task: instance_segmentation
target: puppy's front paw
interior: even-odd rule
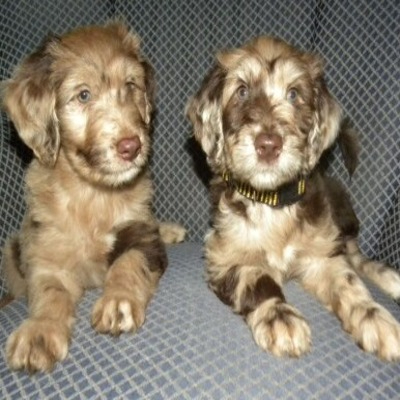
[[[352,310],[349,319],[343,322],[343,326],[354,338],[359,346],[365,351],[378,355],[382,360],[391,362],[400,360],[400,325],[388,311],[376,303],[372,303],[355,307]]]
[[[275,299],[265,302],[249,315],[248,322],[251,328],[255,341],[263,350],[272,352],[275,356],[283,356],[298,357],[306,353],[310,350],[311,342],[311,332],[307,323],[297,310],[288,304]]]
[[[160,235],[163,242],[166,244],[180,243],[181,242],[185,239],[186,233],[186,229],[181,225],[177,223],[169,222],[162,222],[159,226]]]
[[[99,299],[95,305],[92,314],[92,325],[95,330],[100,333],[109,333],[113,335],[118,335],[124,332],[135,332],[139,327],[143,325],[145,318],[145,307],[133,297],[126,296],[106,295]]]
[[[15,370],[24,369],[31,373],[39,371],[47,372],[52,370],[56,362],[65,359],[68,353],[69,339],[69,330],[67,326],[61,323],[48,319],[31,319],[26,321],[15,331],[11,335],[8,339],[6,347],[7,358],[10,368]]]

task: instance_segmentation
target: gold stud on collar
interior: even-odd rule
[[[232,188],[245,197],[251,200],[265,204],[272,207],[281,207],[293,204],[300,200],[306,190],[306,178],[302,177],[294,182],[282,186],[276,191],[260,191],[251,186],[250,184],[238,181],[233,179],[231,173],[226,170],[222,175],[223,180],[227,183],[228,186]]]

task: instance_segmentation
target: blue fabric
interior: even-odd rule
[[[399,43],[400,31],[398,2],[391,0],[354,0],[350,2],[333,0],[324,2],[319,15],[316,49],[328,61],[326,70],[329,86],[359,132],[361,148],[359,165],[351,181],[346,176],[340,156],[332,163],[330,172],[340,177],[349,188],[357,214],[361,222],[360,244],[365,253],[372,257],[378,257],[400,268],[400,259],[399,210],[396,211],[396,199],[400,194],[400,68]],[[398,246],[390,246],[391,241],[396,241]]]
[[[190,243],[169,248],[170,265],[149,308],[146,323],[136,335],[123,335],[119,338],[97,335],[89,325],[91,309],[100,291],[87,292],[79,307],[75,331],[68,358],[49,375],[39,374],[31,377],[24,373],[12,372],[6,366],[4,348],[7,337],[28,315],[24,300],[15,301],[0,310],[0,399],[294,399],[364,399],[398,399],[400,391],[400,364],[386,364],[360,350],[340,327],[338,320],[294,283],[287,285],[285,295],[306,317],[312,329],[313,347],[310,354],[298,360],[282,360],[262,352],[255,344],[245,323],[218,300],[206,286],[203,277],[202,239],[209,224],[209,201],[206,183],[208,177],[203,157],[191,138],[191,128],[184,115],[184,107],[189,96],[195,92],[211,64],[216,50],[239,45],[253,36],[264,33],[278,35],[303,48],[319,52],[327,61],[327,77],[329,86],[359,131],[362,147],[360,167],[350,182],[340,157],[335,151],[330,171],[348,185],[362,225],[361,242],[363,250],[370,256],[383,259],[400,268],[400,142],[399,61],[398,42],[400,29],[397,0],[357,0],[344,2],[339,0],[271,0],[267,2],[256,0],[175,0],[124,1],[120,0],[0,0],[0,80],[7,79],[18,62],[36,47],[48,32],[60,34],[79,25],[104,22],[111,18],[122,16],[143,38],[143,49],[155,68],[158,88],[152,167],[156,191],[155,212],[159,218],[178,221],[188,227]],[[17,140],[17,135],[3,112],[0,121],[0,247],[11,232],[18,229],[25,210],[23,174],[31,153]],[[400,308],[374,288],[373,295],[400,320]],[[0,297],[7,292],[0,271]]]
[[[118,17],[126,20],[142,37],[144,51],[156,69],[157,87],[157,110],[155,123],[152,168],[155,185],[155,211],[158,217],[183,223],[188,229],[190,241],[201,241],[209,224],[209,200],[206,184],[208,172],[203,155],[191,138],[191,127],[184,115],[184,107],[189,97],[197,90],[204,75],[213,62],[214,53],[221,48],[236,46],[256,35],[267,34],[280,36],[300,47],[320,53],[327,61],[327,79],[330,87],[359,131],[362,148],[360,166],[351,182],[348,177],[341,158],[337,152],[330,171],[349,186],[357,213],[361,220],[361,248],[371,257],[380,257],[400,269],[400,239],[398,227],[399,213],[396,203],[400,192],[400,134],[399,69],[399,57],[396,44],[400,35],[396,0],[359,0],[351,2],[304,0],[237,1],[177,0],[173,2],[166,0],[133,1],[113,0],[92,2],[67,0],[46,1],[38,0],[2,0],[0,4],[0,79],[8,78],[19,61],[36,47],[49,32],[60,34],[79,25],[103,22]],[[2,171],[0,175],[0,247],[8,235],[19,227],[25,208],[22,177],[30,154],[20,142],[3,112],[0,121],[0,163]],[[7,291],[0,271],[0,296]]]
[[[287,299],[303,313],[312,328],[313,346],[310,354],[300,359],[279,359],[260,350],[256,345],[246,324],[227,307],[220,302],[203,281],[204,269],[201,244],[186,243],[172,247],[168,250],[170,265],[162,279],[159,290],[150,305],[146,322],[136,335],[125,334],[117,338],[96,334],[89,325],[90,311],[100,291],[88,292],[79,306],[76,328],[69,355],[63,363],[57,365],[53,373],[30,376],[25,373],[9,371],[4,361],[4,345],[0,349],[0,399],[178,399],[264,399],[326,400],[351,399],[397,399],[400,392],[400,364],[384,363],[360,350],[342,329],[337,319],[293,282],[284,287]],[[25,301],[15,301],[0,311],[0,343],[4,344],[8,336],[28,314]],[[400,310],[398,306],[375,289],[375,298],[385,306],[400,320]]]

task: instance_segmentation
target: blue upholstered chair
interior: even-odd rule
[[[349,180],[340,157],[334,153],[329,172],[340,178],[350,190],[358,216],[362,222],[360,241],[362,249],[368,256],[386,261],[400,269],[400,99],[399,48],[400,26],[397,0],[281,0],[259,1],[159,0],[137,1],[81,0],[0,0],[0,75],[2,80],[8,78],[19,60],[34,49],[48,32],[61,33],[77,26],[103,22],[116,17],[123,17],[142,38],[144,52],[155,67],[158,85],[152,172],[156,188],[155,209],[158,218],[179,221],[189,230],[188,242],[168,248],[169,267],[149,308],[146,323],[136,335],[123,335],[118,338],[96,334],[90,326],[90,311],[99,291],[87,292],[77,311],[77,322],[69,355],[52,373],[30,376],[23,372],[11,372],[6,365],[4,347],[7,337],[27,316],[26,300],[13,300],[0,309],[0,399],[343,399],[400,399],[400,364],[387,364],[361,351],[341,328],[338,320],[294,283],[285,286],[285,295],[306,317],[312,329],[313,345],[311,353],[301,359],[279,359],[263,352],[256,346],[246,325],[207,288],[203,278],[202,240],[210,218],[204,159],[191,138],[191,128],[184,116],[185,103],[198,87],[217,49],[236,46],[258,34],[275,34],[301,47],[321,53],[327,62],[327,78],[329,86],[360,133],[361,162],[353,178]],[[23,176],[30,154],[19,141],[6,116],[2,114],[0,129],[0,247],[10,233],[18,229],[25,210]],[[400,307],[373,287],[373,295],[400,320]],[[0,297],[6,304],[7,287],[0,273]]]

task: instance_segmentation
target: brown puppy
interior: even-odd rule
[[[279,39],[260,37],[240,48],[218,54],[216,64],[205,79],[200,90],[188,105],[187,113],[194,126],[195,137],[200,142],[215,177],[211,184],[215,213],[212,228],[206,237],[207,278],[209,285],[221,300],[245,318],[259,347],[280,356],[299,356],[309,351],[311,342],[310,328],[300,313],[286,302],[281,288],[286,279],[295,278],[338,316],[344,327],[363,349],[389,361],[400,359],[400,325],[386,310],[374,301],[356,272],[366,275],[394,297],[400,297],[400,277],[396,272],[378,263],[364,259],[357,247],[358,222],[344,189],[334,181],[321,176],[316,168],[322,154],[337,138],[342,121],[340,107],[328,91],[323,78],[323,63],[319,57],[298,50]],[[343,135],[345,152],[352,147],[350,136]],[[349,169],[354,169],[354,164],[348,162]]]
[[[24,142],[32,149],[36,157],[27,171],[27,211],[20,234],[9,241],[5,249],[5,271],[11,293],[16,296],[28,295],[30,316],[9,338],[6,351],[10,368],[34,371],[50,370],[55,362],[66,358],[74,320],[75,305],[86,288],[104,286],[104,293],[94,306],[91,325],[99,332],[117,335],[122,332],[135,331],[144,323],[146,308],[167,265],[165,247],[161,240],[159,227],[151,211],[152,187],[147,167],[150,145],[150,132],[154,86],[153,69],[140,53],[138,37],[121,24],[114,23],[101,27],[91,26],[78,29],[59,38],[51,37],[23,62],[5,86],[4,105]],[[178,225],[167,224],[162,227],[163,236],[172,242],[183,240],[184,229]]]

